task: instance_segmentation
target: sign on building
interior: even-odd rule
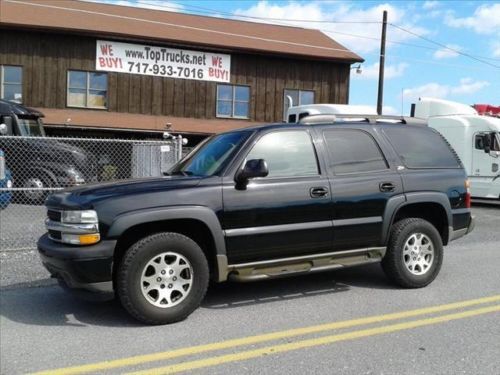
[[[96,44],[96,70],[176,78],[181,79],[189,79],[209,81],[230,82],[230,64],[231,56],[226,54],[210,53],[189,50],[124,43],[119,42],[98,40]]]

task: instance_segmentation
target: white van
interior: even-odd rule
[[[339,114],[352,115],[377,115],[376,111],[372,106],[354,105],[332,104],[312,104],[308,105],[294,106],[289,107],[287,111],[286,122],[291,123],[299,122],[303,118],[312,115],[328,114],[329,115]]]
[[[500,199],[500,119],[492,117],[479,115],[475,109],[470,106],[459,103],[439,99],[423,97],[416,103],[412,115],[418,118],[427,120],[429,126],[440,132],[453,147],[462,161],[468,174],[471,185],[471,193],[473,197],[484,198]]]

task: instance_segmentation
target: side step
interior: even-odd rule
[[[377,247],[375,248],[368,248],[317,254],[295,257],[229,265],[227,269],[229,279],[242,282],[252,281],[316,272],[380,262],[386,251],[386,247]]]

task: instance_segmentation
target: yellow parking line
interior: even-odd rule
[[[499,301],[500,301],[500,295],[493,296],[447,304],[434,306],[412,310],[374,316],[345,321],[335,322],[300,328],[293,329],[246,337],[207,344],[183,348],[170,351],[134,356],[125,358],[51,370],[35,373],[41,375],[81,374],[91,372],[101,372],[105,370],[121,367],[139,365],[145,363],[175,358],[234,347],[259,343],[286,338],[315,333],[337,329],[357,326],[412,317],[427,314],[435,313]]]
[[[263,356],[291,351],[349,340],[365,337],[383,334],[451,321],[493,312],[500,312],[500,305],[496,305],[457,313],[419,320],[355,331],[334,335],[271,346],[258,349],[245,351],[198,360],[135,372],[128,373],[128,375],[170,374],[185,371],[209,367],[231,362],[246,360]]]

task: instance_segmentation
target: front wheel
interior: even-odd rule
[[[418,218],[408,218],[397,222],[393,226],[391,230],[387,252],[382,262],[382,266],[385,273],[392,281],[401,286],[407,288],[418,288],[423,287],[429,284],[435,279],[439,272],[442,264],[443,256],[443,249],[441,237],[438,231],[432,224],[425,220]]]
[[[119,299],[126,310],[136,319],[147,324],[166,324],[183,320],[199,306],[206,292],[209,279],[209,272],[207,260],[203,252],[196,242],[181,234],[164,232],[151,235],[141,240],[128,249],[118,268],[116,280]]]

